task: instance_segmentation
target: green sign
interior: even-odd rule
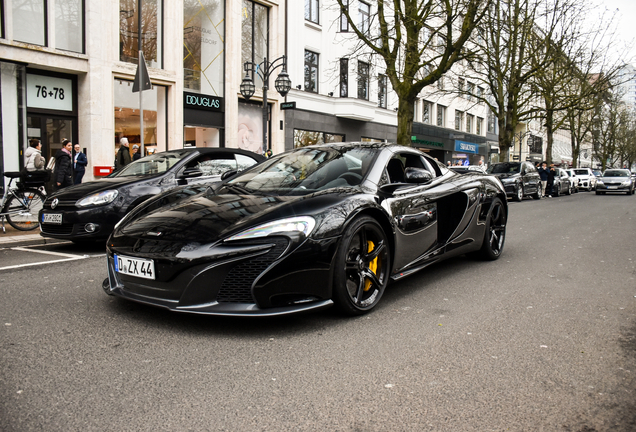
[[[417,144],[435,147],[438,147],[443,148],[444,144],[442,143],[424,140],[417,139],[417,137],[413,136],[411,138],[413,144]]]
[[[280,108],[281,110],[288,109],[295,109],[296,107],[296,103],[295,101],[293,102],[285,102],[280,104]]]

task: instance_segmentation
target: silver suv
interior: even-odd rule
[[[579,180],[579,189],[584,189],[590,191],[594,190],[596,186],[596,177],[590,168],[574,168],[572,170],[574,174]]]

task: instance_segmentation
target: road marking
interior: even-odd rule
[[[12,250],[28,252],[33,252],[37,253],[54,255],[67,257],[71,258],[88,257],[88,255],[77,255],[51,251],[33,249],[29,249],[21,247],[14,247],[16,248],[11,248]]]
[[[35,266],[47,264],[64,262],[83,259],[105,257],[107,254],[91,255],[76,255],[59,252],[39,250],[25,247],[16,247],[9,249],[13,250],[25,252],[32,252],[50,255],[60,256],[65,258],[40,262],[20,264],[10,266],[0,267],[0,271],[5,270],[15,269]]]

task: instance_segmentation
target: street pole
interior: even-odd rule
[[[267,93],[268,87],[269,73],[268,72],[263,80],[263,116],[263,133],[262,154],[265,155],[267,151],[268,147],[268,116]],[[262,64],[267,66],[267,58],[265,57]]]

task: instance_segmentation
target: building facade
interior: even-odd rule
[[[187,146],[238,147],[261,152],[263,131],[260,121],[262,117],[262,81],[249,103],[239,93],[244,61],[284,55],[285,45],[285,0],[251,1],[186,0],[175,2],[164,0],[38,0],[27,2],[4,0],[2,4],[0,41],[0,172],[17,171],[23,167],[23,154],[31,138],[41,139],[46,160],[54,156],[64,138],[80,144],[89,159],[85,181],[107,173],[112,166],[120,138],[127,137],[131,144],[143,144],[144,154]],[[153,88],[141,92],[133,92],[140,46]],[[283,98],[275,92],[269,92],[270,125],[279,123],[284,117],[278,107]],[[279,128],[270,128],[268,146],[280,152],[284,147],[284,132]]]

